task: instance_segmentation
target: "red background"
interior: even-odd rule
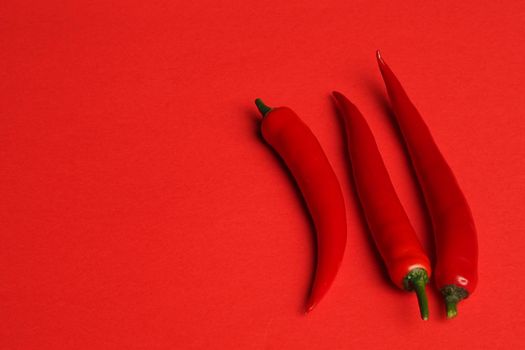
[[[525,249],[523,209],[525,197],[524,21],[524,1],[495,2],[483,5],[476,1],[222,1],[3,1],[0,5],[0,349],[287,349],[410,348],[515,349],[524,347],[525,311],[523,304]],[[337,88],[351,98],[368,118],[398,193],[429,253],[432,240],[421,199],[396,129],[390,123],[385,107],[385,93],[373,54],[379,48],[424,116],[470,202],[478,226],[480,250],[480,281],[476,294],[460,305],[458,318],[447,322],[438,293],[430,290],[431,320],[419,321],[415,296],[398,290],[390,283],[364,228],[352,190],[342,131],[328,93]],[[349,235],[345,259],[331,291],[314,312],[305,317],[301,312],[312,276],[315,248],[314,233],[296,187],[281,163],[258,136],[254,97],[261,97],[270,105],[287,105],[296,111],[318,136],[341,182],[347,205]]]

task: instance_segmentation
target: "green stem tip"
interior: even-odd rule
[[[262,115],[263,117],[272,110],[271,109],[271,108],[263,103],[263,102],[260,98],[256,98],[258,99],[255,99],[255,103],[258,109]]]
[[[453,318],[457,316],[457,306],[458,302],[457,301],[449,300],[445,299],[447,315],[447,319],[449,319]]]
[[[416,294],[418,301],[419,308],[421,317],[424,320],[428,320],[429,314],[428,299],[426,293],[426,285],[428,282],[428,274],[424,269],[420,268],[415,268],[409,272],[406,276],[404,280],[404,285],[405,289],[411,291],[413,290]]]
[[[468,292],[464,288],[453,285],[447,285],[441,289],[441,292],[445,300],[447,315],[448,320],[457,316],[457,304],[462,300],[468,297]]]

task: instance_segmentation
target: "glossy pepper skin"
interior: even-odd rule
[[[257,99],[256,104],[263,116],[261,124],[262,135],[265,140],[279,155],[284,161],[291,172],[301,191],[313,220],[317,235],[317,265],[314,279],[306,306],[306,312],[311,311],[319,302],[327,292],[336,276],[342,261],[346,245],[347,235],[346,210],[341,188],[336,176],[317,139],[305,123],[290,109],[286,107],[270,108],[263,104],[261,100]]]
[[[422,319],[428,320],[428,303],[425,291],[425,287],[431,274],[431,264],[423,249],[404,209],[397,195],[377,146],[375,139],[365,119],[355,105],[339,92],[332,92],[344,121],[347,138],[347,143],[354,181],[359,199],[371,233],[381,256],[385,263],[392,281],[400,288],[406,290],[414,290],[417,294]]]
[[[456,316],[458,302],[472,294],[475,289],[478,277],[477,272],[478,254],[477,235],[471,211],[464,195],[460,188],[452,171],[434,141],[429,129],[392,71],[377,50],[377,59],[387,90],[395,116],[396,121],[401,131],[405,142],[431,217],[435,236],[437,263],[434,271],[435,281],[444,297],[447,308],[447,316],[451,318]]]

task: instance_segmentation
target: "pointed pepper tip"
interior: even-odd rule
[[[305,315],[308,314],[316,307],[317,303],[312,301],[309,301],[306,306],[305,313]]]
[[[332,90],[332,96],[337,100],[341,99],[343,95],[343,94],[339,92],[334,90],[333,92]]]
[[[378,50],[380,49],[376,50],[376,57],[379,63],[380,63],[384,65],[385,63],[381,54],[380,50]]]

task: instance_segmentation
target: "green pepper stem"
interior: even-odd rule
[[[446,298],[445,303],[446,303],[447,317],[449,319],[453,318],[457,316],[457,306],[458,302],[454,300],[447,300]]]
[[[416,280],[412,281],[413,287],[416,294],[417,295],[418,303],[420,311],[421,318],[424,320],[428,320],[429,316],[428,297],[427,299],[426,290],[426,283],[424,279],[421,278]]]
[[[271,112],[271,108],[263,103],[263,102],[260,98],[256,98],[258,99],[255,99],[255,103],[262,116],[265,117],[267,113]]]
[[[457,316],[457,304],[462,300],[468,297],[468,291],[465,289],[456,285],[448,285],[442,288],[441,287],[441,292],[444,297],[446,306],[447,314],[447,318],[449,319],[453,318]]]
[[[429,312],[428,301],[426,293],[426,285],[428,282],[428,275],[425,269],[421,268],[414,268],[404,277],[403,283],[405,290],[411,291],[415,291],[418,301],[419,308],[421,317],[424,320],[428,320],[429,316]]]

